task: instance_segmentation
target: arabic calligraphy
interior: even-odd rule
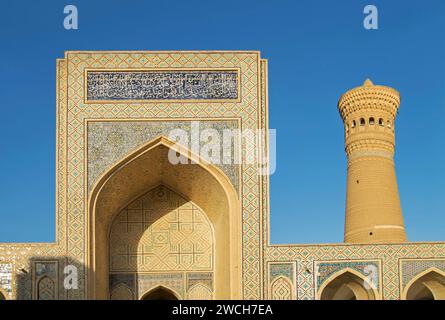
[[[239,95],[239,82],[237,70],[199,71],[157,71],[87,71],[87,101],[130,100],[237,100]]]

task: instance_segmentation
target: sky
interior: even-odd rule
[[[376,84],[390,85],[401,92],[402,102],[396,122],[396,171],[407,234],[410,241],[445,241],[445,18],[445,0],[405,1],[352,0],[334,1],[324,0],[264,1],[260,0],[188,1],[60,1],[14,1],[2,2],[0,13],[0,115],[0,242],[50,242],[55,240],[55,99],[56,95],[55,64],[57,58],[64,58],[64,50],[260,50],[263,57],[269,60],[269,107],[270,127],[277,130],[277,170],[271,178],[271,243],[334,243],[343,241],[347,165],[344,150],[343,125],[336,106],[339,96],[350,88],[361,85],[368,76]],[[79,15],[79,30],[64,30],[64,5],[77,5]],[[379,30],[365,30],[363,8],[369,4],[376,5],[379,15]]]

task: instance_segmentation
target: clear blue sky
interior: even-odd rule
[[[288,1],[209,1],[14,1],[2,2],[0,13],[0,74],[1,78],[0,97],[1,118],[0,131],[0,242],[54,241],[55,232],[55,59],[63,57],[66,50],[261,50],[263,57],[269,58],[270,126],[277,129],[278,139],[277,171],[271,179],[271,223],[273,243],[305,243],[342,242],[343,235],[346,177],[346,162],[343,143],[343,126],[336,108],[337,99],[346,90],[362,83],[369,76],[375,83],[391,85],[401,91],[402,103],[396,125],[397,135],[396,166],[401,199],[409,241],[445,241],[445,18],[445,0],[407,1],[347,0],[339,1],[320,0]],[[367,31],[362,27],[363,9],[366,4],[375,4],[379,9],[379,31]],[[79,9],[79,31],[66,31],[63,27],[63,6],[74,3]]]

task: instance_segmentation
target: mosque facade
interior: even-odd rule
[[[369,80],[340,97],[338,108],[345,130],[345,150],[348,161],[344,242],[335,244],[270,244],[269,203],[270,137],[259,133],[253,139],[229,139],[220,150],[207,142],[234,132],[268,132],[268,78],[267,61],[256,51],[110,51],[67,51],[63,59],[57,59],[56,238],[55,243],[0,243],[0,299],[41,300],[91,299],[135,300],[144,299],[402,300],[409,299],[445,299],[445,242],[407,242],[394,165],[395,139],[394,125],[400,102],[400,95],[395,89],[374,84]],[[223,160],[213,157],[224,153]]]

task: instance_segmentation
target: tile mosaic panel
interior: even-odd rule
[[[369,275],[369,270],[370,266],[373,270],[376,270],[379,274],[379,266],[378,262],[374,261],[347,261],[343,262],[320,262],[315,265],[318,267],[317,282],[317,287],[320,287],[330,276],[339,271],[343,269],[349,268],[359,272],[365,277]],[[378,281],[376,284],[378,290]]]
[[[119,156],[103,165],[96,165],[91,173],[85,174],[90,167],[84,168],[84,156],[87,151],[84,143],[86,134],[85,123],[86,119],[128,120],[139,122],[141,118],[174,119],[181,123],[184,118],[239,118],[243,128],[265,127],[267,123],[267,75],[266,61],[261,62],[262,68],[258,67],[258,55],[254,53],[208,53],[186,52],[155,53],[68,52],[65,59],[58,60],[58,165],[57,230],[58,240],[57,244],[0,244],[0,261],[10,261],[14,266],[12,298],[31,299],[32,275],[18,270],[30,271],[30,258],[63,256],[67,263],[76,264],[79,268],[79,290],[69,292],[62,298],[81,299],[86,298],[85,269],[86,258],[85,221],[85,180],[94,177],[91,183],[113,163],[150,139],[150,133],[136,142],[129,142],[131,148],[126,150],[115,147]],[[427,266],[433,266],[429,261],[426,265],[419,263],[399,268],[399,259],[432,260],[445,260],[445,243],[420,243],[365,245],[329,244],[317,245],[291,245],[269,246],[268,176],[260,180],[253,165],[242,168],[241,176],[231,181],[241,181],[240,193],[243,203],[243,297],[247,299],[260,299],[269,288],[262,280],[267,278],[269,270],[262,267],[270,261],[289,263],[297,262],[297,290],[299,299],[315,299],[314,261],[340,260],[379,259],[382,265],[382,295],[384,299],[399,299],[401,282],[399,276],[403,273],[403,284]],[[199,104],[165,103],[136,104],[116,99],[120,104],[85,104],[84,68],[241,68],[240,81],[242,98],[239,103],[218,103],[214,100]],[[164,276],[149,276],[148,281],[153,285],[160,282],[169,283],[184,295],[185,275]],[[120,140],[110,137],[110,145],[105,147],[112,151],[112,140],[116,143]],[[107,158],[113,153],[108,150],[103,156]]]
[[[187,273],[187,290],[188,290],[193,286],[197,284],[202,284],[209,288],[209,289],[213,290],[213,273],[209,272],[207,273]]]
[[[120,70],[113,71],[105,70],[98,71],[92,70],[87,70],[87,101],[148,100],[237,100],[239,96],[239,78],[237,70],[189,70],[185,71],[177,70],[170,70],[166,71],[158,70],[140,70],[142,71]]]
[[[259,52],[91,52],[66,52],[68,83],[68,127],[67,155],[69,172],[67,182],[69,187],[67,195],[67,207],[71,208],[67,219],[69,229],[68,250],[73,259],[81,262],[85,261],[84,229],[78,227],[85,224],[84,213],[85,204],[82,200],[86,198],[84,187],[85,178],[84,157],[85,153],[84,138],[86,134],[84,124],[87,119],[95,118],[106,119],[167,118],[221,118],[240,117],[244,128],[256,129],[258,125],[259,109]],[[240,69],[241,100],[235,103],[222,103],[215,100],[209,100],[198,105],[191,103],[166,104],[162,103],[139,104],[122,102],[118,104],[85,104],[84,88],[86,68],[98,69],[161,68],[225,69],[230,68]],[[260,237],[258,233],[260,229],[260,222],[258,214],[258,204],[259,182],[256,165],[248,165],[243,168],[241,179],[243,186],[241,190],[244,214],[243,229],[245,236],[243,242],[243,269],[247,270],[243,275],[243,296],[252,299],[261,297],[260,280],[262,276],[261,251]]]
[[[266,261],[275,261],[288,262],[297,261],[298,265],[297,271],[298,295],[298,299],[305,300],[311,300],[315,299],[315,262],[324,260],[326,261],[343,260],[347,261],[362,260],[377,261],[377,257],[381,262],[382,273],[381,271],[382,297],[386,300],[395,300],[400,299],[399,268],[399,259],[410,259],[427,260],[436,257],[439,259],[445,258],[445,243],[439,243],[434,243],[381,244],[358,245],[348,244],[327,244],[305,245],[276,245],[268,246],[265,253]]]
[[[297,284],[295,280],[295,276],[296,274],[295,270],[294,263],[280,263],[272,262],[268,264],[269,266],[269,283],[266,289],[270,288],[268,296],[269,299],[278,300],[286,300],[295,299],[297,293],[295,289]]]
[[[133,201],[115,217],[111,227],[110,236],[110,271],[133,272],[146,272],[200,270],[211,271],[213,267],[213,240],[214,236],[210,222],[204,213],[191,202],[187,201],[174,192],[163,186],[159,186]]]
[[[185,297],[184,277],[183,273],[160,273],[156,274],[140,274],[137,276],[138,296],[140,297],[151,290],[159,286],[163,286],[169,289],[173,290],[183,298]]]
[[[430,268],[435,268],[445,272],[445,260],[433,260],[427,259],[423,260],[414,260],[401,260],[402,284],[402,289],[406,286],[409,281],[422,272]]]
[[[160,136],[169,137],[170,132],[176,129],[180,129],[187,133],[189,137],[196,136],[190,134],[192,129],[192,125],[191,121],[161,121],[88,121],[88,185],[89,191],[103,173],[118,161],[146,143]],[[193,125],[193,130],[198,130],[202,132],[207,129],[214,129],[222,136],[224,130],[231,130],[239,128],[237,120],[220,120],[216,121],[200,120],[199,122],[195,121]],[[227,164],[221,163],[216,165],[227,175],[237,191],[239,188],[239,165],[235,164]],[[229,153],[234,157],[234,144],[223,146],[229,149]],[[207,142],[199,141],[200,148]],[[190,145],[195,142],[190,140]],[[221,154],[225,150],[221,148]]]
[[[271,292],[270,299],[275,300],[292,300],[293,298],[293,288],[292,284],[289,280],[282,277],[280,277],[271,282]]]
[[[33,273],[33,299],[42,300],[54,300],[59,298],[59,288],[58,265],[58,261],[33,261],[33,265],[32,269]]]
[[[282,263],[278,264],[272,263],[274,264],[270,264],[269,269],[270,267],[270,282],[271,282],[276,278],[280,276],[284,276],[288,278],[289,280],[293,281],[294,277],[294,270],[293,264],[289,263]]]

